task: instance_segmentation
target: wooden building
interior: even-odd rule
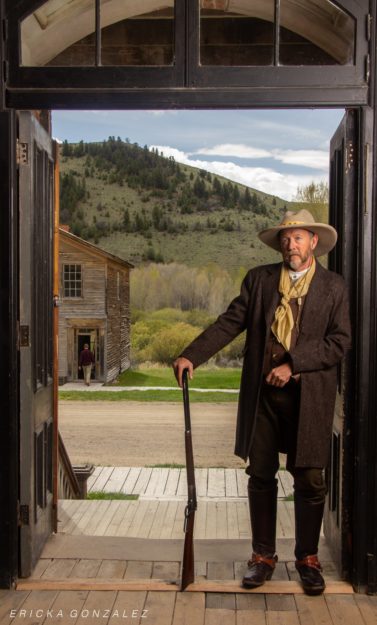
[[[1,335],[0,386],[3,412],[0,427],[0,586],[10,587],[18,577],[30,574],[45,542],[56,526],[57,503],[53,480],[56,464],[57,437],[52,415],[53,341],[51,272],[53,253],[52,221],[54,188],[52,138],[27,117],[28,110],[71,109],[231,109],[337,107],[345,111],[344,119],[332,141],[330,151],[330,219],[339,232],[339,243],[330,260],[330,267],[344,276],[350,292],[353,328],[353,351],[345,366],[339,369],[337,412],[334,427],[326,531],[340,570],[356,589],[377,593],[377,349],[377,261],[376,257],[377,191],[377,0],[141,0],[137,2],[86,0],[0,0],[1,35],[0,40],[0,237]],[[33,382],[24,386],[25,375]],[[39,283],[43,271],[46,279]]]
[[[59,380],[60,384],[82,378],[82,373],[79,369],[79,355],[85,343],[89,344],[96,359],[92,370],[92,379],[107,382],[114,380],[119,374],[130,366],[130,294],[129,283],[131,264],[72,234],[65,229],[60,228],[59,237],[59,266],[60,288],[59,325]]]

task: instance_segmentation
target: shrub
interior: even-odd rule
[[[163,321],[166,325],[173,324],[177,322],[182,322],[186,321],[187,314],[180,309],[176,308],[164,308],[157,310],[150,313],[149,319],[154,321],[158,320]]]
[[[203,329],[211,324],[215,320],[214,316],[208,314],[205,310],[194,309],[186,312],[186,321],[190,324],[196,327]]]
[[[160,330],[156,335],[150,347],[151,355],[152,360],[164,364],[171,364],[174,360],[182,351],[199,333],[198,329],[190,325],[183,322],[178,322],[171,327]]]

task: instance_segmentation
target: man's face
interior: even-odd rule
[[[284,263],[291,269],[295,271],[302,271],[310,266],[312,257],[318,241],[318,235],[310,232],[304,229],[293,228],[280,231],[280,245]]]

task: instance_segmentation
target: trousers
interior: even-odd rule
[[[84,380],[87,385],[91,384],[90,383],[91,378],[92,364],[88,364],[90,365],[83,365],[82,367],[84,375]]]
[[[291,380],[285,387],[279,388],[264,384],[261,393],[257,414],[256,425],[246,473],[249,475],[248,490],[254,552],[271,558],[276,550],[277,479],[276,474],[279,469],[279,452],[287,453],[287,470],[292,474],[294,482],[295,532],[296,541],[295,554],[297,559],[301,559],[308,555],[315,555],[318,551],[318,545],[326,493],[323,467],[295,467],[295,461],[299,412],[300,384]]]

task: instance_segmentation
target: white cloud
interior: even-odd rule
[[[215,155],[219,156],[251,159],[272,158],[286,164],[294,165],[327,171],[329,166],[329,152],[324,150],[286,149],[275,149],[271,151],[241,144],[221,144],[210,148],[201,148],[191,154]]]
[[[243,167],[230,161],[226,162],[216,161],[204,161],[197,159],[191,158],[184,152],[169,146],[151,146],[150,149],[155,148],[166,157],[173,157],[178,162],[200,168],[239,183],[259,190],[272,195],[275,195],[287,200],[291,200],[295,197],[298,186],[304,186],[313,181],[318,182],[327,178],[322,175],[283,174],[268,167],[253,167],[247,166]]]
[[[286,164],[297,165],[314,169],[318,169],[324,171],[328,171],[329,165],[329,154],[327,151],[317,150],[273,150],[273,158]]]
[[[272,153],[264,149],[256,148],[243,144],[221,144],[210,148],[201,148],[194,152],[195,154],[212,155],[242,158],[249,158],[253,159],[270,157]]]
[[[298,124],[290,124],[282,122],[277,122],[270,120],[259,120],[254,123],[256,131],[260,130],[267,131],[268,134],[276,139],[279,135],[284,137],[289,136],[292,141],[300,139],[309,140],[321,140],[322,132],[320,128],[309,128],[306,124],[302,125]]]
[[[186,153],[175,148],[168,146],[163,146],[153,145],[148,147],[150,150],[157,149],[161,153],[167,158],[172,157],[179,162],[187,164],[192,164]]]

